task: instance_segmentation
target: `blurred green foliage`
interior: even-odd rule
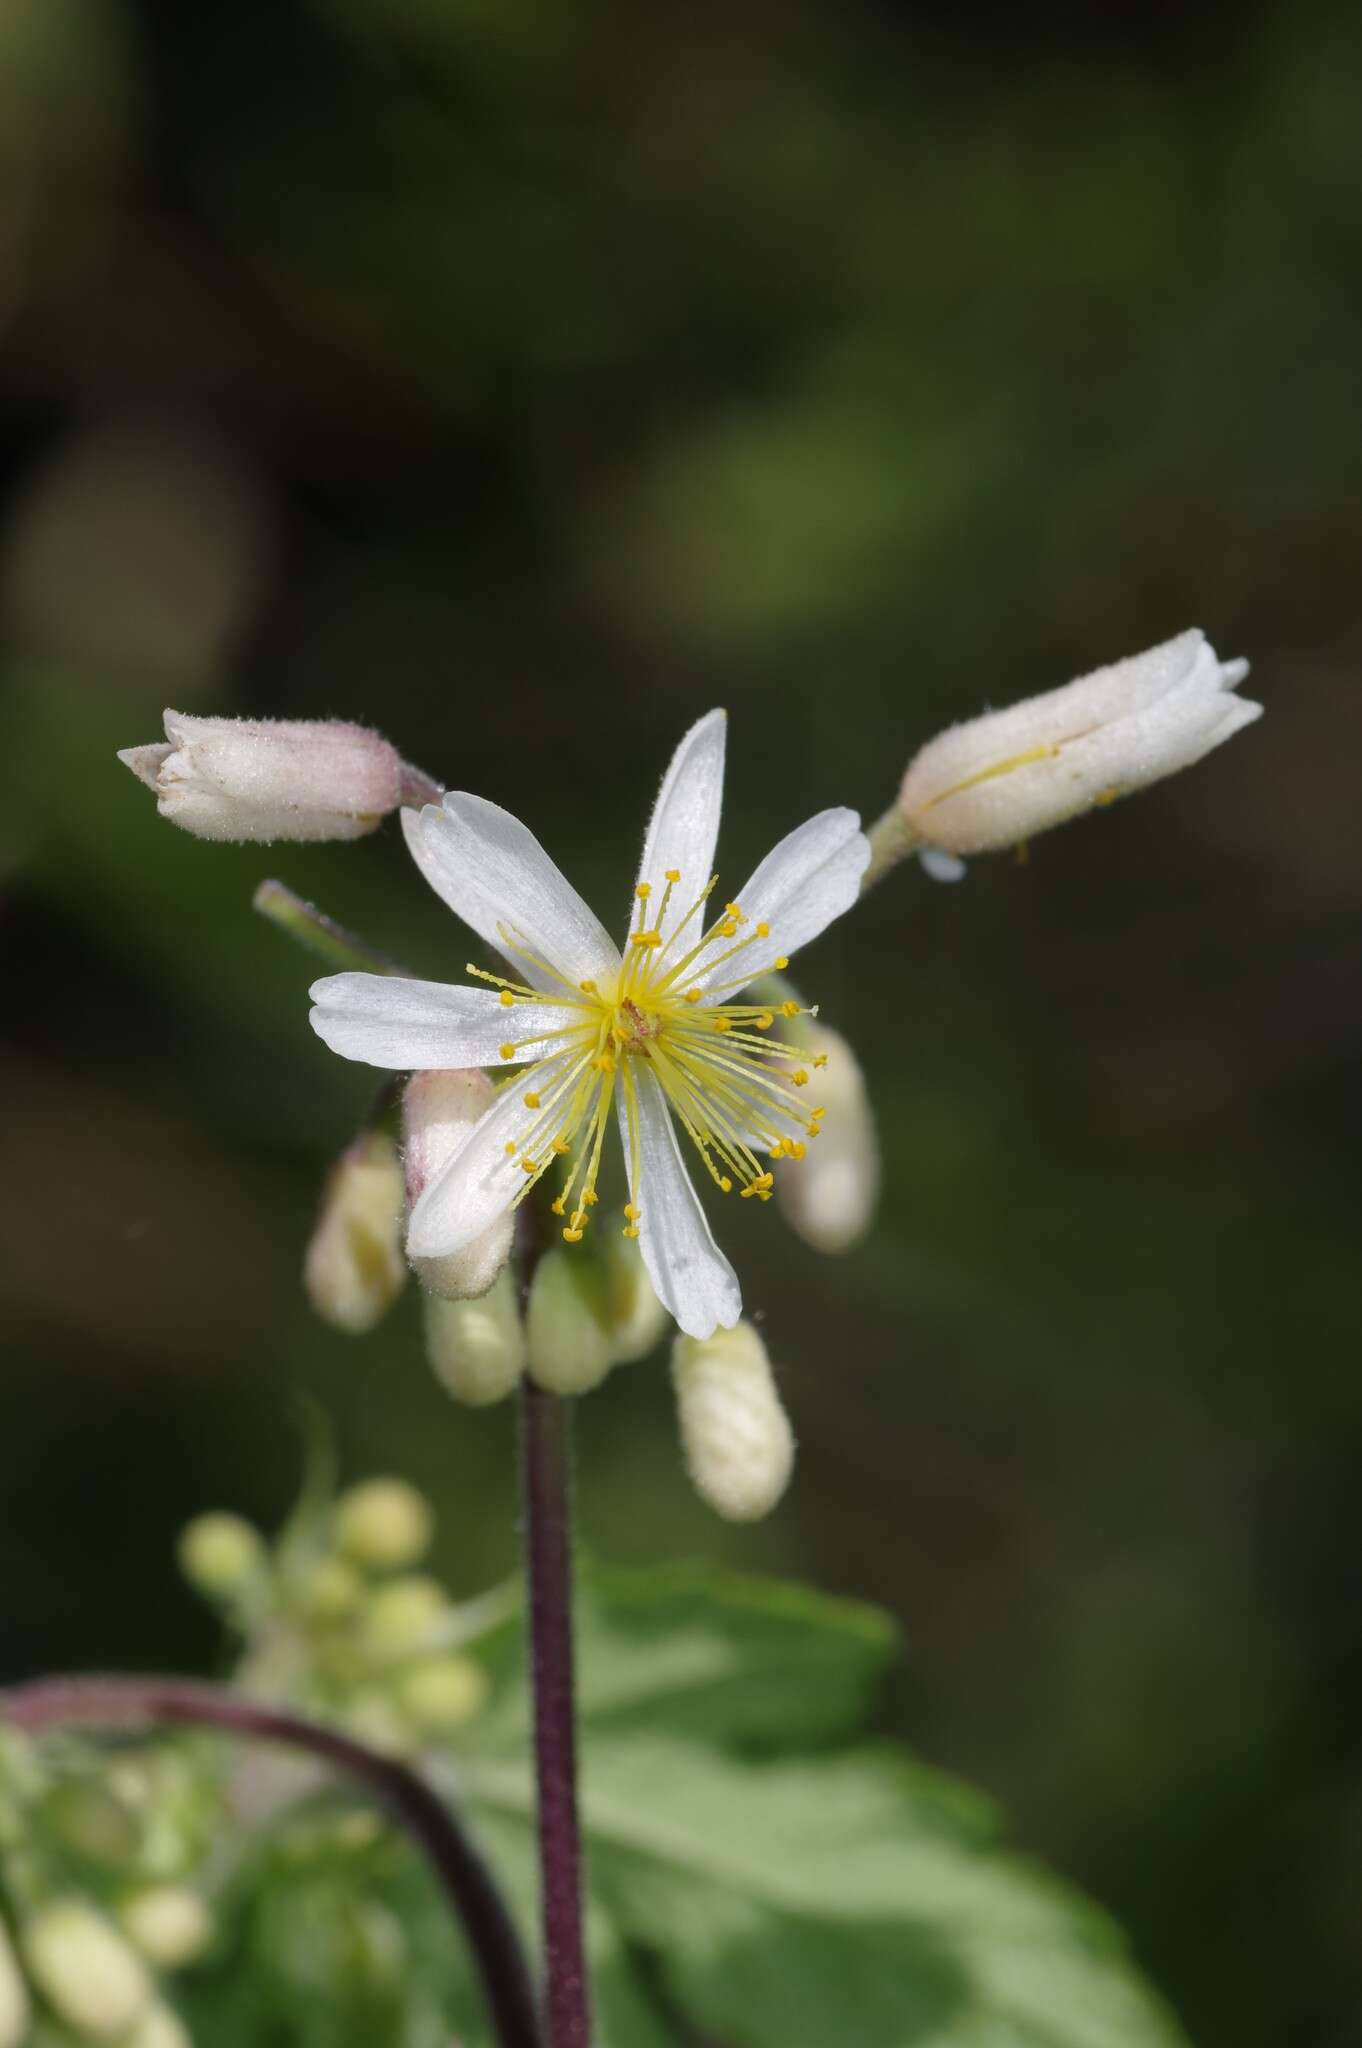
[[[724,1218],[799,1428],[801,1466],[788,1507],[759,1533],[720,1532],[686,1493],[659,1371],[621,1373],[581,1415],[588,1539],[620,1562],[724,1553],[879,1600],[904,1620],[912,1661],[891,1724],[1004,1799],[1023,1838],[1108,1903],[1204,2048],[1362,2039],[1354,1906],[1362,1878],[1362,1608],[1356,1527],[1362,860],[1357,808],[1362,309],[1358,15],[1328,4],[1102,11],[1072,19],[848,8],[306,0],[12,0],[0,13],[0,349],[4,1010],[6,1367],[0,1425],[0,1536],[8,1668],[201,1660],[211,1646],[160,1566],[173,1527],[215,1497],[274,1512],[290,1487],[294,1392],[315,1393],[365,1460],[410,1471],[446,1508],[448,1572],[471,1589],[511,1561],[509,1420],[453,1413],[422,1369],[413,1306],[356,1346],[307,1322],[296,1276],[324,1161],[347,1140],[370,1084],[320,1052],[304,1021],[306,969],[246,908],[268,865],[426,973],[458,970],[466,945],[405,869],[395,834],[356,849],[218,850],[172,834],[111,756],[178,706],[368,717],[433,771],[521,809],[603,912],[623,893],[653,783],[684,724],[716,700],[733,710],[725,876],[822,803],[882,808],[912,747],[943,723],[1201,623],[1224,654],[1250,654],[1268,720],[1185,778],[943,890],[904,873],[808,956],[806,980],[872,1075],[888,1166],[878,1234],[835,1267],[796,1255],[774,1216]]]

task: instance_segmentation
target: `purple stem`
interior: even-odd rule
[[[0,1717],[30,1732],[74,1724],[121,1726],[168,1723],[210,1726],[240,1736],[269,1740],[312,1753],[365,1786],[421,1847],[461,1923],[474,1956],[500,2048],[543,2048],[530,1978],[516,1931],[490,1872],[453,1813],[419,1775],[406,1764],[377,1753],[332,1728],[211,1685],[169,1678],[96,1675],[42,1679],[0,1692]]]
[[[569,1401],[541,1389],[527,1375],[521,1387],[521,1462],[527,1560],[532,1688],[534,1703],[542,1921],[544,1938],[548,2048],[590,2048],[589,1996],[582,1936],[581,1851],[576,1792],[576,1748],[572,1624],[571,1411]]]

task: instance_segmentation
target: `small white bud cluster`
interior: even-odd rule
[[[1193,764],[1262,714],[1262,707],[1233,694],[1249,671],[1246,660],[1220,661],[1200,630],[1192,629],[1155,648],[1105,667],[1060,688],[950,728],[920,750],[904,775],[897,805],[904,825],[919,845],[956,856],[1008,849],[1036,834]]]
[[[166,741],[120,750],[119,757],[156,795],[159,814],[199,837],[213,841],[246,842],[351,840],[372,831],[402,800],[403,763],[391,744],[365,727],[337,721],[282,721],[197,717],[167,710],[163,716]]]
[[[339,1159],[328,1178],[318,1219],[304,1258],[304,1286],[314,1309],[326,1322],[347,1334],[357,1335],[369,1332],[389,1309],[405,1285],[407,1270],[402,1248],[403,1175],[395,1143],[384,1131],[374,1129],[363,1132]]]
[[[33,1912],[22,1929],[22,1951],[32,1984],[58,2017],[78,2034],[91,2040],[116,2041],[130,2034],[155,2006],[154,1982],[144,1962],[130,1942],[85,1898],[74,1895],[54,1899]]]
[[[753,1325],[744,1321],[705,1340],[679,1336],[673,1349],[672,1368],[683,1449],[690,1477],[700,1495],[724,1520],[754,1521],[768,1514],[784,1493],[792,1472],[795,1446],[790,1424],[779,1398],[766,1349]]]
[[[819,1122],[818,1137],[802,1160],[782,1160],[776,1167],[776,1195],[788,1224],[805,1242],[824,1254],[844,1254],[864,1237],[873,1220],[879,1192],[880,1164],[875,1124],[862,1070],[845,1038],[819,1023],[802,1033],[801,1048],[819,1061],[818,1096],[827,1113]]]

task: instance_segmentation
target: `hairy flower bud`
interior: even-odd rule
[[[806,1069],[812,1068],[817,1093],[804,1157],[786,1157],[776,1167],[776,1195],[788,1222],[799,1236],[819,1252],[834,1254],[847,1251],[863,1238],[873,1219],[879,1188],[879,1154],[874,1120],[861,1069],[847,1041],[836,1032],[819,1024],[802,1036]]]
[[[147,1886],[124,1897],[118,1908],[120,1924],[143,1956],[159,1970],[179,1970],[204,1951],[213,1932],[212,1916],[205,1901],[195,1892],[184,1886],[166,1884]]]
[[[409,1210],[458,1150],[495,1099],[496,1091],[485,1073],[477,1069],[433,1070],[413,1074],[403,1094],[404,1163],[406,1195]],[[453,1301],[485,1295],[506,1263],[510,1249],[514,1219],[509,1209],[463,1250],[443,1257],[411,1259],[412,1266],[422,1285],[431,1293]]]
[[[700,1495],[725,1519],[735,1521],[759,1520],[773,1508],[786,1488],[793,1467],[794,1441],[790,1423],[780,1402],[765,1347],[753,1326],[745,1321],[703,1340],[680,1336],[673,1349],[672,1368],[683,1447],[690,1477]]]
[[[324,1321],[347,1334],[361,1335],[373,1328],[395,1301],[407,1278],[401,1242],[403,1187],[401,1166],[394,1141],[383,1132],[367,1131],[350,1146],[332,1170],[324,1192],[321,1211],[304,1259],[304,1284],[311,1304]]]
[[[178,1558],[183,1575],[196,1591],[212,1599],[228,1599],[244,1590],[266,1567],[266,1547],[260,1533],[245,1519],[233,1513],[213,1511],[196,1516],[181,1532],[178,1543]]]
[[[611,1368],[612,1349],[604,1275],[590,1252],[581,1247],[569,1252],[551,1250],[539,1261],[531,1285],[526,1315],[527,1364],[532,1378],[545,1390],[564,1395],[582,1394],[600,1383]]]
[[[626,1237],[622,1229],[612,1230],[603,1237],[607,1292],[607,1318],[612,1360],[616,1364],[637,1362],[653,1350],[672,1321],[656,1295],[639,1251],[637,1240]]]
[[[476,1300],[446,1300],[429,1293],[423,1303],[426,1351],[433,1370],[448,1393],[467,1406],[491,1405],[513,1392],[525,1370],[526,1356],[525,1336],[515,1286],[509,1267],[504,1267],[489,1291]]]
[[[372,830],[400,803],[403,765],[395,749],[379,735],[361,726],[335,721],[272,721],[189,716],[168,709],[163,716],[167,741],[121,750],[118,757],[157,795],[159,814],[206,840],[244,842],[351,840]]]
[[[115,2040],[131,2030],[152,2003],[152,1982],[141,1959],[109,1922],[81,1897],[58,1899],[36,1911],[23,1930],[23,1950],[32,1981],[59,2017],[78,2033],[96,2040]]]
[[[0,1921],[0,2048],[20,2048],[29,2035],[30,2005],[24,1980],[5,1926]]]
[[[428,1549],[433,1532],[433,1514],[423,1494],[400,1478],[377,1478],[354,1485],[340,1496],[334,1511],[333,1528],[338,1547],[357,1564],[372,1569],[402,1569],[417,1561]]]
[[[1249,671],[1246,660],[1220,661],[1200,630],[1194,628],[1155,648],[1105,667],[1058,689],[950,728],[923,747],[906,770],[897,805],[908,828],[924,844],[958,855],[1000,850],[1192,764],[1261,715],[1262,707],[1232,694]]]

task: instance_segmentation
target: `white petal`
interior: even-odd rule
[[[711,878],[722,803],[727,714],[717,709],[696,723],[681,740],[666,771],[645,839],[637,881],[651,886],[650,912],[659,914],[667,870],[679,871],[682,880],[673,890],[665,921],[658,916],[653,928],[667,934],[691,907]],[[636,909],[631,902],[630,918],[633,923]]]
[[[525,1183],[520,1147],[537,1117],[523,1105],[523,1084],[503,1088],[494,1104],[472,1128],[465,1142],[426,1188],[411,1211],[406,1245],[411,1259],[443,1258],[468,1246],[502,1216]],[[510,1155],[505,1150],[508,1141],[516,1148]]]
[[[818,936],[827,925],[853,905],[859,894],[861,879],[870,858],[870,848],[855,811],[835,807],[818,814],[784,838],[763,861],[737,897],[749,930],[762,921],[770,926],[770,944],[777,955],[791,956]],[[721,970],[713,968],[695,977],[702,988],[719,972],[731,981],[733,968],[730,962]]]
[[[311,1026],[334,1053],[396,1071],[501,1066],[500,1045],[543,1033],[568,1031],[580,1023],[581,1013],[565,1005],[520,1002],[508,1010],[492,990],[347,971],[313,983]],[[542,1059],[562,1047],[560,1038],[533,1044],[520,1057],[526,1061]]]
[[[741,1316],[741,1293],[733,1268],[717,1246],[684,1164],[662,1089],[642,1061],[634,1061],[634,1108],[624,1087],[617,1090],[617,1107],[633,1202],[641,1209],[639,1246],[656,1295],[684,1332],[695,1337],[709,1337],[717,1327],[731,1328]],[[629,1122],[636,1115],[640,1173],[634,1182]]]
[[[401,818],[409,849],[428,882],[451,908],[490,945],[513,960],[517,978],[544,992],[561,992],[589,978],[607,984],[619,971],[619,954],[603,927],[525,825],[497,805],[465,792],[449,792],[440,807],[429,805],[418,813],[404,808]],[[537,958],[537,964],[509,951],[509,944],[523,942]]]

